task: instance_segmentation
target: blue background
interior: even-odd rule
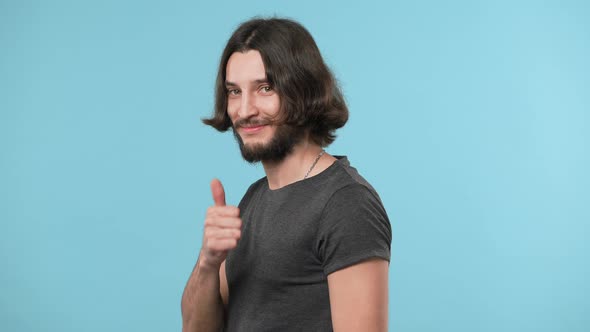
[[[229,35],[240,22],[256,15],[280,15],[297,19],[310,30],[342,86],[351,110],[350,120],[328,152],[346,155],[379,192],[390,215],[394,234],[390,275],[390,327],[391,331],[590,331],[590,4],[585,1],[414,1],[410,2],[222,1],[0,1],[0,331],[180,331],[180,297],[200,248],[204,213],[211,202],[209,180],[218,176],[226,187],[228,203],[237,204],[249,184],[263,175],[262,168],[244,163],[230,134],[219,134],[199,121],[212,110],[213,85],[218,59]]]

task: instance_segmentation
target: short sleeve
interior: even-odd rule
[[[344,187],[335,192],[327,203],[323,211],[318,232],[318,240],[317,245],[319,258],[322,262],[325,276],[338,270],[371,258],[379,258],[389,261],[390,257],[390,249],[392,236],[390,223],[385,210],[378,196],[374,191],[359,183],[355,183]]]

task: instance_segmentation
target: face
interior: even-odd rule
[[[291,152],[294,146],[301,140],[303,133],[292,126],[277,124],[275,120],[279,112],[280,106],[280,98],[268,81],[263,61],[259,52],[255,50],[250,50],[246,52],[236,52],[231,55],[226,66],[227,111],[233,125],[234,134],[239,144],[244,159],[249,162],[268,161],[280,161]]]

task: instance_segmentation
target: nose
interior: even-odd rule
[[[240,106],[238,110],[238,114],[240,118],[248,118],[258,114],[258,110],[255,101],[255,97],[245,93],[243,93],[242,96]]]

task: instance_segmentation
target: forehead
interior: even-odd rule
[[[226,82],[236,83],[239,85],[245,84],[266,79],[266,71],[260,53],[256,50],[250,50],[245,52],[236,52],[231,55],[227,63],[226,70]]]

